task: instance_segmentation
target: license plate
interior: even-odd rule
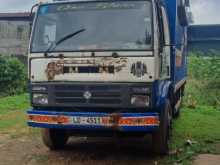
[[[72,124],[77,125],[108,125],[109,123],[109,118],[107,117],[82,117],[78,116],[80,117],[72,117]]]

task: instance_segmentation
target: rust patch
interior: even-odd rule
[[[45,70],[48,80],[53,80],[56,74],[57,75],[64,73],[63,72],[63,67],[57,63],[55,62],[50,62],[52,63],[48,63],[46,70],[46,72]]]
[[[114,72],[120,72],[123,68],[127,66],[127,62],[128,62],[127,58],[118,58],[106,57],[102,57],[104,58],[92,59],[72,59],[68,60],[62,59],[48,63],[47,67],[45,71],[45,72],[49,81],[54,80],[55,76],[58,75],[68,73],[79,73],[79,68],[82,67],[97,67],[98,69],[98,71],[94,73],[110,73],[110,69],[107,68],[112,67],[114,68]]]
[[[182,65],[182,59],[183,61],[182,57],[183,58],[182,54],[183,52],[182,47],[181,50],[177,49],[176,50],[176,56],[175,63],[176,67],[181,67]]]
[[[110,118],[111,128],[115,129],[119,129],[119,122],[121,115],[118,113],[114,113],[109,115]]]

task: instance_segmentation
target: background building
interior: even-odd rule
[[[19,56],[26,55],[27,53],[29,38],[29,29],[31,19],[30,18],[30,14],[28,13],[0,13],[0,54],[11,55]]]

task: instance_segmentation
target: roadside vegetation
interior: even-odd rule
[[[191,54],[189,58],[188,59],[188,83],[186,93],[185,102],[186,106],[190,106],[190,102],[192,107],[198,105],[206,105],[211,106],[220,107],[220,52],[219,55],[215,53],[212,57],[208,57],[196,56],[195,54]]]
[[[201,153],[218,153],[215,146],[220,143],[220,57],[206,58],[194,55],[191,55],[188,59],[189,68],[188,79],[188,83],[186,89],[182,111],[179,118],[174,121],[172,135],[170,145],[171,149],[171,153],[159,162],[161,164],[190,164],[190,163],[194,155]],[[9,134],[12,138],[15,137],[27,135],[27,136],[34,135],[38,135],[38,131],[31,129],[26,126],[26,121],[25,112],[29,107],[29,98],[28,94],[21,94],[19,95],[4,97],[0,97],[0,134]],[[24,89],[24,79],[23,75],[16,85],[21,84],[21,88]],[[3,83],[0,81],[0,89]],[[11,90],[16,91],[22,92],[22,90]],[[0,55],[0,64],[2,60]],[[0,75],[2,71],[0,68]],[[11,95],[14,92],[10,92]],[[23,69],[21,69],[23,74]]]
[[[25,68],[24,66],[17,58],[13,57],[0,55],[0,97],[10,95],[12,95],[24,93],[24,92],[26,89],[26,79],[27,81]]]
[[[21,136],[25,134],[26,136],[30,130],[29,129],[26,125],[26,119],[25,112],[29,107],[29,102],[28,95],[26,94],[20,94],[22,95],[11,96],[0,98],[0,137],[3,133],[4,135],[8,135],[11,137]]]
[[[214,53],[212,57],[205,57],[199,56],[195,54],[191,54],[188,58],[188,77],[186,89],[184,99],[183,106],[181,110],[181,114],[179,118],[174,121],[172,135],[170,145],[171,150],[170,156],[168,156],[161,161],[162,164],[190,164],[193,157],[200,153],[207,153],[220,154],[218,149],[216,147],[217,144],[220,144],[220,56]]]

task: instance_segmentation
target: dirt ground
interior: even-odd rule
[[[151,154],[151,145],[147,139],[143,140],[143,139],[130,140],[128,139],[122,141],[118,141],[112,138],[71,138],[68,143],[65,149],[58,151],[51,151],[45,147],[41,140],[39,136],[33,136],[29,137],[25,136],[21,137],[11,137],[8,135],[0,135],[0,165],[157,165],[160,157],[156,157]],[[194,165],[220,165],[220,155],[203,154],[197,156],[192,163]]]
[[[202,155],[198,155],[196,159],[194,160],[193,165],[220,165],[220,155],[204,154],[200,154]]]
[[[0,165],[71,165],[118,165],[153,165],[157,164],[158,158],[154,157],[150,154],[151,147],[144,141],[140,141],[140,138],[136,141],[132,141],[128,140],[120,142],[120,147],[114,139],[102,139],[92,138],[88,139],[84,138],[71,138],[67,146],[64,150],[60,151],[49,151],[42,143],[40,138],[30,137],[10,138],[6,136],[5,137],[1,135],[0,141],[2,142],[4,139],[4,143],[0,143]]]

